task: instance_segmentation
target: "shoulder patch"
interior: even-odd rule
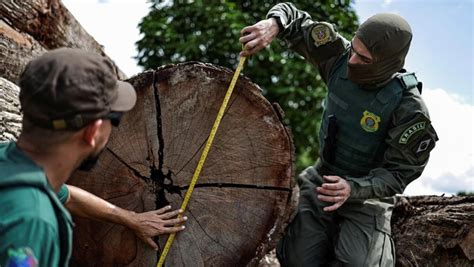
[[[314,45],[317,47],[324,45],[332,41],[332,33],[333,29],[328,25],[324,23],[319,23],[311,30],[311,35],[314,41]]]
[[[422,122],[418,122],[411,125],[406,129],[404,131],[400,137],[398,142],[401,144],[407,144],[410,138],[416,133],[426,128],[426,121],[420,121]]]
[[[397,76],[404,89],[410,89],[418,86],[418,81],[414,73],[403,73],[398,75]]]
[[[17,249],[11,248],[9,248],[7,254],[7,262],[5,266],[6,267],[34,267],[38,266],[38,262],[34,255],[33,251],[28,247],[21,247]]]

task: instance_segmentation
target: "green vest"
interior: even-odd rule
[[[43,170],[39,167],[18,149],[15,143],[0,144],[0,265],[4,267],[7,263],[18,264],[28,261],[30,257],[38,259],[38,266],[68,266],[72,250],[72,218],[50,186],[44,174]]]
[[[320,154],[322,166],[332,174],[341,175],[362,176],[367,175],[370,170],[381,166],[386,147],[385,140],[389,129],[392,114],[399,105],[405,89],[416,87],[418,83],[413,73],[400,73],[386,85],[380,89],[370,90],[363,89],[347,78],[347,53],[334,66],[328,82],[328,93],[325,100],[325,107],[319,137],[321,149]]]

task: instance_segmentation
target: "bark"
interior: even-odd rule
[[[4,21],[0,20],[0,76],[18,84],[18,79],[24,68],[29,61],[47,51],[44,47],[41,46],[37,41],[27,34],[21,33],[16,31],[9,26]]]
[[[21,129],[21,118],[19,100],[18,101],[19,88],[14,84],[7,80],[0,77],[0,142],[12,141],[16,140]]]
[[[427,197],[403,197],[398,201],[393,213],[392,220],[392,231],[396,247],[397,259],[397,266],[474,266],[474,197],[453,197],[449,198],[443,197],[429,196]]]
[[[236,86],[193,194],[186,213],[189,218],[186,230],[178,234],[167,258],[166,266],[234,266],[255,265],[274,245],[289,219],[295,203],[292,198],[293,150],[290,132],[283,124],[283,114],[277,105],[272,105],[262,96],[258,86],[241,77]],[[181,204],[232,76],[232,71],[215,66],[197,63],[188,63],[161,68],[155,72],[145,72],[130,80],[138,94],[138,102],[134,109],[125,115],[120,126],[113,131],[110,141],[94,171],[90,173],[76,172],[69,182],[85,189],[121,207],[139,212],[153,210],[169,204],[176,208]],[[136,238],[130,230],[114,225],[83,220],[76,221],[73,265],[80,266],[154,266],[159,255]],[[162,235],[158,241],[162,249],[168,237]]]
[[[67,47],[78,48],[106,56],[102,47],[93,37],[88,34],[59,0],[32,0],[26,1],[20,0],[0,1],[0,76],[16,82],[24,67],[29,60],[49,50],[61,47]],[[126,77],[117,67],[118,77],[122,79]]]

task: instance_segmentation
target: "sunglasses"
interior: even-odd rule
[[[109,113],[103,118],[106,119],[107,119],[111,121],[111,123],[114,127],[118,127],[120,123],[121,119],[123,115],[123,112],[116,112],[114,111]]]

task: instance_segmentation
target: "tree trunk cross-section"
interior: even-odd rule
[[[166,266],[236,266],[255,265],[275,243],[285,227],[294,208],[293,179],[293,147],[289,130],[282,123],[283,117],[278,105],[272,105],[262,96],[258,86],[241,77],[237,83],[186,211],[188,218],[186,231],[178,233],[166,260]],[[114,130],[98,164],[92,172],[76,172],[70,182],[112,202],[121,207],[139,212],[152,210],[170,204],[175,208],[179,207],[187,190],[232,76],[231,71],[208,64],[187,63],[160,68],[156,71],[148,71],[130,79],[138,94],[137,104],[131,112],[125,114],[120,126]],[[156,253],[135,237],[131,231],[120,226],[81,219],[76,219],[73,264],[80,266],[155,266],[161,251]],[[160,249],[164,247],[167,236],[158,238]]]

